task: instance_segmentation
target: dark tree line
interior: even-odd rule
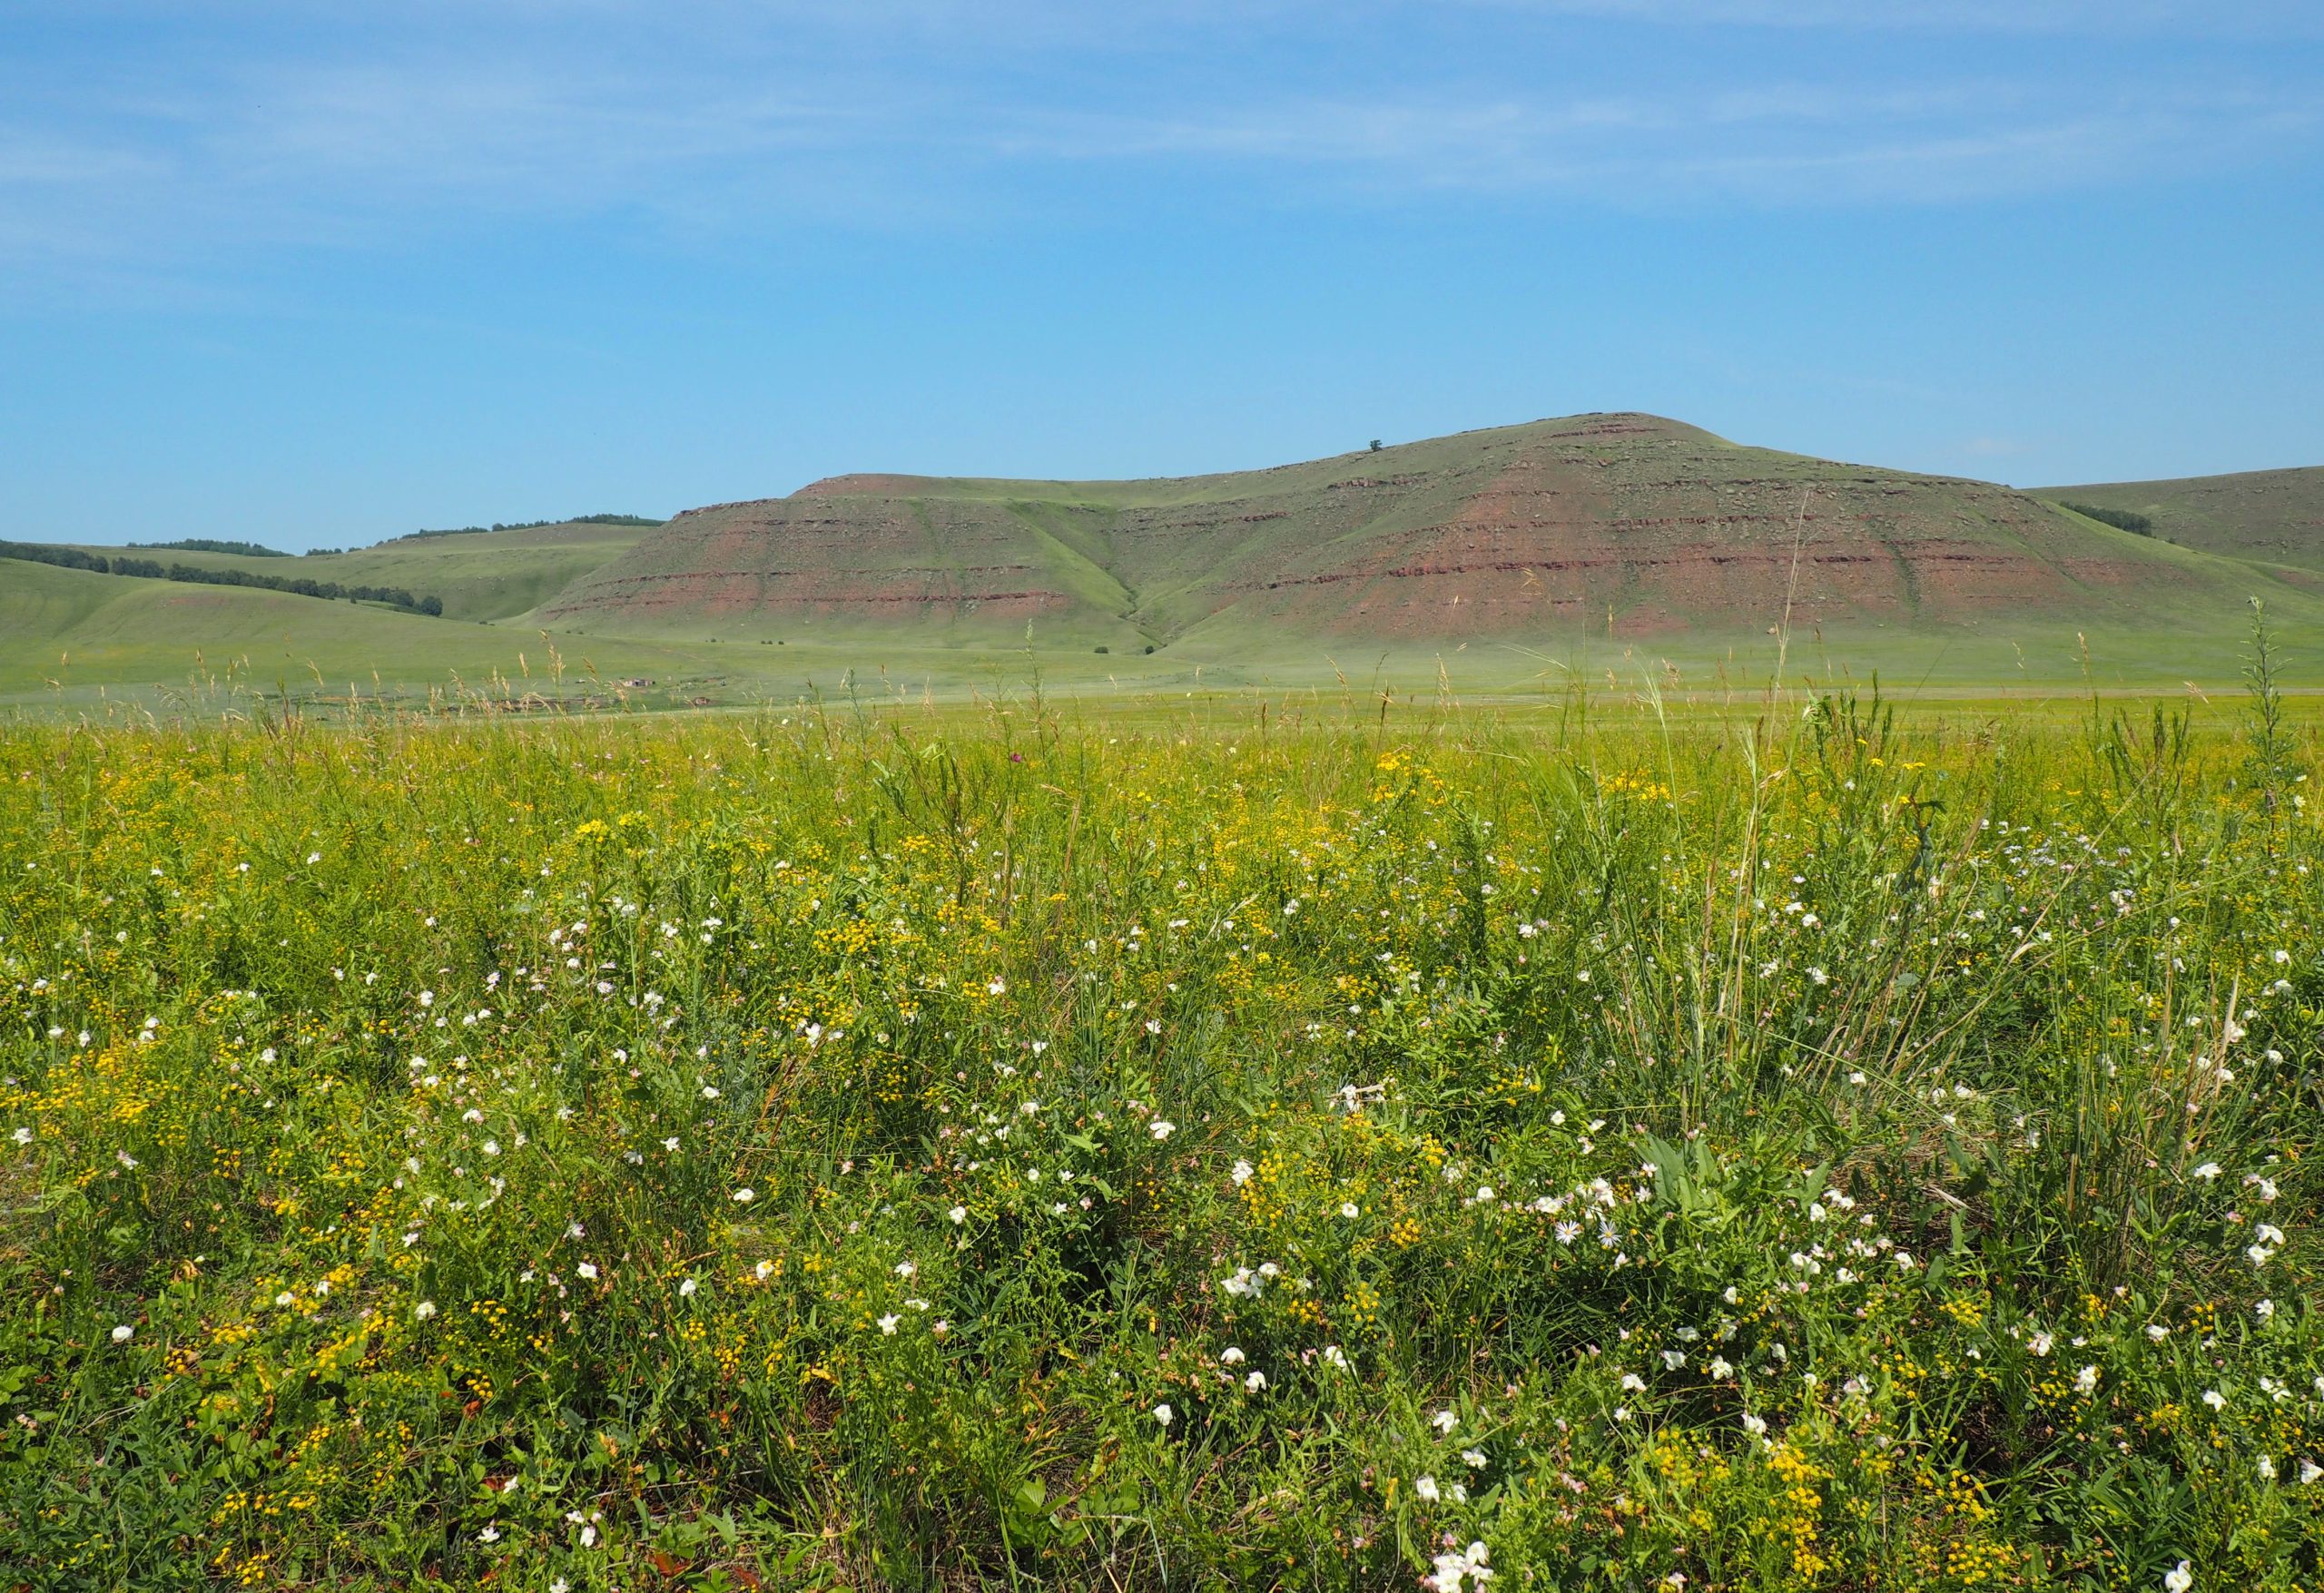
[[[2064,506],[2074,512],[2126,531],[2143,536],[2153,536],[2152,517],[2132,511],[2061,499]]]
[[[201,537],[188,537],[167,542],[141,544],[133,542],[126,545],[133,549],[167,551],[197,551],[244,556],[281,558],[292,556],[283,551],[247,541]]]
[[[542,520],[420,530],[393,540],[406,540],[540,528],[567,524],[649,527],[666,524],[664,520],[632,515],[606,513],[578,516],[558,520]]]
[[[121,555],[107,557],[75,549],[0,540],[0,556],[105,574],[215,585],[251,587],[321,599],[381,603],[426,616],[441,616],[444,605],[436,595],[416,595],[407,588],[358,585],[270,575],[234,569],[213,569]]]

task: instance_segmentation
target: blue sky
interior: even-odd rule
[[[369,541],[417,527],[761,497],[853,468],[1087,477],[1230,469],[1580,409],[1650,408],[1754,444],[2034,484],[2324,463],[2324,7],[2313,0],[433,0],[174,4],[16,0],[0,32],[0,535],[107,541],[222,534],[301,546]]]

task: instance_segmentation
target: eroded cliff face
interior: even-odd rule
[[[1993,616],[2121,615],[2194,578],[2176,552],[2093,527],[2006,487],[1844,465],[1740,447],[1654,416],[1599,415],[1490,430],[1263,471],[1137,482],[1028,482],[860,475],[822,480],[790,497],[691,510],[543,608],[543,618],[598,628],[714,629],[740,619],[921,631],[1021,633],[1027,622],[1167,642],[1194,633],[1267,637],[1369,635],[1402,641],[1519,635],[1587,623],[1640,634],[1677,628],[1759,629],[1780,619],[1955,624]]]

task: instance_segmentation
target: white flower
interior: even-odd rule
[[[1666,1350],[1660,1353],[1667,1370],[1677,1371],[1684,1367],[1687,1362],[1686,1352],[1675,1350]]]
[[[497,1542],[501,1535],[496,1527],[487,1525],[478,1532],[478,1541],[487,1545]]]
[[[1473,1469],[1483,1469],[1487,1463],[1487,1456],[1482,1450],[1472,1448],[1463,1450],[1461,1453],[1461,1457],[1465,1464]]]
[[[1433,1426],[1442,1433],[1449,1435],[1458,1424],[1457,1413],[1450,1408],[1438,1411],[1432,1420]]]
[[[884,1336],[894,1336],[901,1319],[898,1315],[891,1313],[883,1316],[879,1319],[878,1324]]]
[[[2213,1162],[2207,1162],[2193,1169],[2191,1176],[2207,1181],[2214,1180],[2221,1175],[2223,1170],[2220,1164]],[[2188,1562],[2181,1561],[2182,1568]]]
[[[2277,1474],[2277,1466],[2273,1457],[2264,1454],[2256,1457],[2255,1466],[2259,1476],[2264,1480],[2273,1480]]]
[[[2029,1351],[2037,1357],[2046,1357],[2050,1353],[2054,1342],[2053,1336],[2048,1332],[2036,1332],[2028,1342]]]
[[[915,1264],[908,1259],[898,1264],[893,1269],[894,1273],[900,1277],[908,1279],[916,1275],[917,1268]]]
[[[2156,1323],[2148,1325],[2144,1330],[2147,1337],[2152,1341],[2159,1343],[2168,1337],[2169,1328],[2162,1324]]]
[[[2098,1369],[2093,1365],[2086,1365],[2075,1375],[2074,1387],[2077,1393],[2088,1397],[2095,1392],[2099,1379]]]
[[[957,1225],[964,1224],[968,1212],[964,1205],[954,1205],[947,1214],[950,1221]]]
[[[20,1146],[25,1146],[32,1143],[34,1136],[34,1130],[29,1126],[20,1126],[13,1131],[12,1137],[15,1143]]]
[[[1495,1573],[1487,1565],[1488,1554],[1487,1546],[1480,1540],[1469,1544],[1464,1551],[1441,1553],[1433,1558],[1434,1575],[1422,1578],[1422,1586],[1435,1593],[1463,1593],[1464,1581],[1473,1581],[1480,1592]]]
[[[1424,1475],[1414,1480],[1413,1490],[1416,1496],[1426,1501],[1436,1502],[1442,1498],[1437,1483],[1433,1476]]]
[[[747,1205],[755,1199],[754,1189],[745,1186],[734,1190],[731,1197],[735,1204]]]
[[[126,1342],[133,1337],[135,1330],[132,1325],[123,1324],[113,1328],[111,1332],[112,1342],[118,1343]]]
[[[1236,1185],[1239,1186],[1248,1182],[1255,1175],[1255,1167],[1246,1160],[1238,1159],[1234,1165],[1230,1174],[1231,1180]]]
[[[677,1291],[682,1298],[692,1297],[698,1290],[698,1281],[690,1277],[682,1281]]]
[[[1230,1345],[1221,1352],[1220,1361],[1224,1365],[1235,1365],[1243,1363],[1246,1358],[1246,1353],[1238,1347]]]
[[[996,977],[987,984],[986,988],[989,995],[998,997],[1005,994],[1007,987],[1004,979]]]
[[[1339,1211],[1340,1217],[1348,1220],[1356,1220],[1361,1214],[1358,1207],[1353,1203],[1344,1203]]]
[[[1263,1391],[1266,1385],[1266,1377],[1263,1372],[1253,1370],[1245,1379],[1246,1392],[1256,1393]]]
[[[1715,1380],[1724,1380],[1732,1375],[1735,1370],[1734,1366],[1721,1356],[1714,1356],[1708,1368],[1709,1375]]]
[[[2194,1582],[2190,1560],[2181,1559],[2172,1569],[2163,1574],[2162,1582],[2166,1593],[2188,1593]]]
[[[2324,1467],[2319,1467],[2312,1460],[2303,1459],[2299,1463],[2299,1480],[2303,1485],[2309,1485],[2324,1478]]]
[[[1742,1424],[1746,1431],[1755,1435],[1764,1435],[1768,1429],[1768,1424],[1764,1419],[1757,1415],[1747,1412],[1741,1419]]]
[[[1176,1126],[1166,1119],[1156,1118],[1149,1125],[1149,1133],[1157,1142],[1166,1140],[1176,1131]]]
[[[1642,1379],[1636,1372],[1625,1372],[1620,1381],[1620,1387],[1624,1391],[1641,1392],[1645,1391],[1646,1386]]]
[[[413,1313],[416,1319],[423,1321],[430,1319],[438,1313],[438,1308],[432,1301],[421,1301],[415,1305]]]
[[[1175,1420],[1175,1412],[1170,1403],[1163,1402],[1153,1407],[1152,1413],[1158,1424],[1167,1430]]]
[[[2205,1391],[2201,1397],[2202,1402],[2215,1411],[2222,1411],[2227,1401],[2221,1391],[2214,1388]]]

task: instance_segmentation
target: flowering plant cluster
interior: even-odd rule
[[[1135,723],[1068,728],[1039,705],[840,720],[807,711],[681,726],[41,729],[0,736],[0,1583],[12,1587],[968,1588],[1836,1588],[2314,1587],[2324,1575],[2324,1319],[2314,1293],[2324,861],[2296,747],[2256,762],[2230,718],[2153,735],[2025,721],[1904,733],[1876,705],[1819,698],[1789,727],[1434,720],[1424,727]]]

